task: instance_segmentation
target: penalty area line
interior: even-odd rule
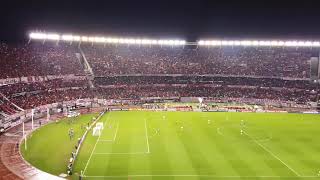
[[[100,133],[97,140],[96,141],[96,142],[92,151],[91,152],[91,153],[85,167],[83,171],[83,174],[85,174],[87,168],[92,157],[93,153],[94,152],[99,141],[102,133],[101,131]],[[111,114],[108,114],[107,118],[106,119],[107,122]]]
[[[114,142],[116,138],[119,126],[119,121],[117,124],[117,127],[112,139],[99,139],[100,142]]]
[[[147,149],[147,153],[150,153],[150,150],[148,137],[147,124],[146,119],[144,119],[145,121],[145,129],[146,135]]]
[[[119,122],[118,120],[117,127],[113,140],[114,142],[116,139],[119,127]]]
[[[271,155],[278,160],[290,170],[297,176],[300,177],[304,177],[302,176],[296,171],[283,161],[271,151],[264,146],[256,140],[253,138],[248,134],[244,131],[244,134],[248,136],[249,138],[253,140],[253,142],[254,142],[262,148]]]

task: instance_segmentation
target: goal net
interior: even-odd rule
[[[100,136],[101,134],[102,129],[101,128],[100,126],[97,126],[93,128],[93,136]]]
[[[96,127],[99,127],[102,131],[103,127],[104,129],[103,122],[97,122],[96,125]]]
[[[93,130],[93,136],[100,136],[101,132],[101,128],[99,127],[94,127]]]

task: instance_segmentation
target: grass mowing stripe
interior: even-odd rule
[[[131,174],[133,175],[128,175],[110,176],[85,176],[83,177],[92,178],[120,178],[139,177],[201,177],[220,178],[251,178],[255,179],[260,178],[276,178],[287,179],[306,178],[319,178],[319,176],[302,176],[298,177],[294,176],[224,176],[206,175],[191,174],[183,175],[179,174],[175,175],[171,174],[171,175],[156,174],[144,175],[139,175]]]
[[[298,173],[292,168],[287,164],[284,162],[277,156],[271,151],[264,146],[253,138],[248,134],[244,131],[244,134],[248,136],[249,138],[253,140],[253,142],[254,142],[261,147],[271,155],[278,160],[283,164],[297,176],[300,177],[302,176]]]
[[[147,154],[147,152],[111,152],[109,153],[94,153],[94,155],[121,155],[122,153],[122,155],[137,154]]]
[[[100,133],[98,138],[95,144],[90,156],[83,171],[83,174],[85,174],[87,168],[92,157],[92,156],[97,144],[98,144],[100,138],[102,133]],[[108,120],[110,115],[109,114],[110,113],[109,111],[107,118],[105,121],[107,121]]]

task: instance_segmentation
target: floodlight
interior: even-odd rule
[[[88,37],[86,36],[82,36],[81,39],[82,41],[87,42],[88,41]]]
[[[125,43],[125,39],[121,38],[119,38],[119,42],[120,44],[124,44]]]
[[[58,34],[47,34],[46,39],[51,40],[59,40],[60,39],[60,35]]]
[[[141,39],[135,39],[135,44],[141,44]]]
[[[234,41],[227,41],[227,45],[232,46],[234,45]]]
[[[259,41],[259,46],[270,46],[271,44],[271,42],[269,41]]]
[[[221,45],[221,41],[217,40],[213,40],[215,41],[208,41],[211,43],[208,45],[215,45],[213,46]]]
[[[71,35],[62,35],[62,40],[67,41],[72,41],[73,40],[73,36]]]
[[[185,45],[186,43],[186,41],[182,40],[180,40],[179,44],[181,45]]]
[[[311,47],[312,46],[312,42],[310,41],[306,41],[305,44],[305,46],[307,46]]]
[[[88,41],[93,42],[95,41],[95,38],[94,37],[90,37],[89,36]]]
[[[46,34],[42,33],[30,33],[29,36],[29,38],[34,39],[46,39]]]
[[[249,46],[253,43],[251,41],[243,40],[245,41],[241,41],[241,45],[244,46]]]
[[[168,45],[173,45],[174,43],[174,41],[172,40],[168,40]]]
[[[80,41],[80,36],[73,36],[73,40],[76,41]]]
[[[286,41],[285,44],[287,46],[297,46],[298,44],[298,42],[296,41]]]
[[[268,46],[272,45],[271,44],[271,41],[265,41],[265,45]]]
[[[210,45],[211,43],[211,41],[204,41],[204,45]]]
[[[227,45],[228,45],[228,42],[230,41],[221,41],[221,45],[224,45],[222,46]]]
[[[297,41],[293,41],[292,44],[293,46],[297,46],[298,44],[298,42]]]
[[[234,41],[234,44],[238,46],[239,45],[242,43],[239,41]]]
[[[135,44],[135,40],[133,39],[126,39],[126,43],[133,44]]]
[[[164,45],[168,45],[169,44],[169,40],[164,40],[163,43]]]
[[[255,41],[257,40],[253,41],[252,40],[252,45],[257,46],[259,46],[259,41]]]
[[[221,45],[222,41],[218,40],[214,42],[216,43],[215,44],[219,46]]]
[[[312,44],[312,46],[319,47],[320,46],[320,42],[316,41],[315,40]]]
[[[100,43],[104,43],[105,42],[105,38],[103,37],[94,37],[94,42]]]
[[[271,41],[271,44],[269,45],[274,46],[278,46],[278,41]]]
[[[146,39],[142,39],[141,42],[141,44],[148,44],[147,40]]]
[[[106,42],[109,43],[113,42],[112,41],[111,38],[106,38]]]
[[[119,43],[119,39],[117,38],[113,38],[112,41],[114,43]]]

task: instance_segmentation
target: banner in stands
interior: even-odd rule
[[[72,80],[84,80],[87,78],[84,76],[76,76],[72,74],[69,75],[61,76],[48,75],[50,76],[36,76],[22,77],[14,78],[0,79],[0,86],[10,84],[20,83],[41,82],[56,79],[62,79],[67,81]]]

